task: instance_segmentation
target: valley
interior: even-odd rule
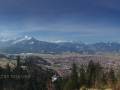
[[[56,54],[43,54],[33,53],[21,54],[6,54],[6,56],[13,56],[13,58],[11,59],[1,58],[0,61],[0,66],[3,67],[4,67],[8,64],[6,63],[10,63],[10,66],[13,67],[14,67],[13,63],[16,64],[16,57],[19,55],[21,60],[21,62],[25,62],[25,58],[28,57],[40,57],[42,58],[47,62],[51,64],[47,65],[43,64],[45,63],[37,63],[37,64],[42,66],[44,68],[49,68],[54,70],[61,76],[69,76],[70,72],[71,66],[75,62],[79,69],[83,64],[85,68],[88,64],[90,60],[93,60],[95,62],[99,62],[104,70],[104,72],[108,72],[109,68],[112,68],[116,71],[114,72],[118,72],[118,71],[120,67],[120,56],[119,52],[102,52],[98,51],[100,52],[96,52],[96,54],[92,55],[94,54],[84,54],[74,53],[70,53],[66,52],[68,53]]]
[[[98,61],[102,67],[104,71],[104,72],[108,72],[110,68],[113,68],[115,71],[117,73],[120,67],[120,57],[119,53],[115,52],[112,53],[108,52],[106,53],[102,52],[98,52],[94,55],[84,54],[69,53],[60,55],[40,55],[40,56],[45,58],[48,62],[50,62],[54,70],[55,70],[59,73],[63,73],[59,75],[64,76],[69,76],[70,72],[69,74],[71,66],[73,63],[77,63],[76,64],[78,67],[79,69],[83,63],[83,65],[85,68],[88,64],[90,60],[91,60],[97,63]]]

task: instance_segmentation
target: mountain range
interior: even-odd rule
[[[103,52],[110,51],[108,52],[116,51],[120,51],[120,44],[116,42],[106,42],[108,43],[102,42],[91,44],[84,44],[83,42],[79,41],[74,41],[68,40],[64,41],[60,40],[48,42],[44,41],[36,40],[35,38],[26,36],[22,36],[22,37],[12,39],[6,38],[8,39],[0,39],[0,53],[18,54],[23,53],[41,53],[50,54],[48,53],[53,54],[59,54],[63,52],[71,52],[82,53],[86,52],[90,54],[92,54],[96,51],[105,51]]]

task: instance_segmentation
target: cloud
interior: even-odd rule
[[[0,27],[1,35],[2,36],[6,35],[10,36],[15,35],[21,35],[25,33],[27,34],[28,32],[28,34],[31,33],[37,33],[35,34],[43,33],[43,32],[47,34],[52,33],[55,35],[55,34],[59,35],[57,34],[63,35],[68,34],[73,35],[71,34],[78,35],[76,34],[83,36],[102,36],[115,34],[117,32],[120,32],[120,31],[119,31],[120,27],[115,27],[110,25],[106,25],[99,23],[100,24],[96,23],[97,24],[93,23],[89,23],[91,24],[85,23],[77,23],[77,24],[61,22],[62,23],[57,23],[53,24],[55,23],[40,25],[34,25],[28,24],[21,27],[16,25],[17,26],[11,27],[8,26],[10,25],[6,26],[2,26]]]

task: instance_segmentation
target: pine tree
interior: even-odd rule
[[[99,62],[95,63],[91,60],[90,61],[88,64],[88,66],[86,72],[86,83],[87,87],[93,87],[97,85],[95,85],[96,81],[98,83],[100,83],[100,79],[102,75],[102,70],[100,65]],[[98,84],[99,86],[101,85],[99,84]]]
[[[73,63],[71,73],[67,82],[64,88],[64,90],[74,90],[79,88],[78,79],[78,74],[76,70],[77,68],[75,63]]]
[[[120,68],[117,74],[117,78],[119,82],[120,81]]]
[[[20,67],[20,56],[18,54],[17,61],[17,67]]]
[[[4,85],[3,86],[4,79],[3,81],[4,77],[2,75],[4,70],[2,70],[4,69],[0,67],[0,76],[1,74],[0,79],[0,89],[3,89]]]
[[[101,67],[98,61],[96,64],[95,62],[95,71],[94,75],[95,73],[94,77],[93,75],[94,79],[95,88],[100,88],[101,79],[103,79],[101,77],[103,72],[102,71]]]
[[[6,81],[4,83],[6,87],[10,88],[12,83],[11,72],[11,67],[9,66],[9,62],[6,66],[5,71],[6,76],[7,74],[7,78],[3,81]]]
[[[86,83],[87,87],[92,87],[93,85],[93,80],[95,79],[94,75],[95,77],[95,66],[93,61],[91,59],[90,62],[89,61],[86,73]]]
[[[99,80],[100,77],[101,67],[98,61],[96,64],[95,62],[95,74],[96,80]]]
[[[79,80],[80,87],[84,86],[85,84],[85,72],[83,66],[83,64],[80,69],[80,73]]]
[[[106,71],[106,73],[102,71],[101,78],[101,83],[103,86],[106,85],[107,81],[108,73]]]
[[[20,90],[22,90],[24,85],[24,80],[22,76],[24,72],[23,68],[21,68],[20,57],[18,54],[17,59],[17,64],[13,71],[13,73],[18,77],[14,79],[15,84],[16,82],[15,89]]]
[[[115,73],[113,69],[111,67],[108,75],[109,77],[109,78],[114,85],[115,82]]]

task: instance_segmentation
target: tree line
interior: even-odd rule
[[[35,60],[31,58],[29,61],[28,59],[28,61],[25,68],[23,68],[21,64],[22,64],[20,60],[21,60],[19,54],[17,57],[17,64],[13,64],[15,65],[13,69],[10,65],[10,63],[7,64],[5,68],[1,67],[0,68],[0,90],[47,90],[52,87],[49,86],[53,86],[54,89],[54,85],[51,82],[51,76],[54,75],[55,72],[53,70],[49,69],[45,68],[47,69],[44,69],[40,66],[38,65],[34,62]]]
[[[63,78],[60,77],[57,81],[54,82],[56,89],[57,90],[80,90],[80,87],[83,90],[87,90],[87,88],[92,88],[104,90],[107,88],[109,88],[113,90],[120,90],[120,70],[116,75],[113,69],[111,67],[108,72],[104,72],[104,71],[100,65],[99,62],[95,63],[91,60],[90,61],[87,66],[86,69],[82,64],[81,67],[78,69],[75,63],[73,63],[71,73],[69,77]]]
[[[98,61],[97,63],[96,63],[91,60],[90,61],[87,66],[82,65],[80,66],[82,67],[78,68],[75,63],[73,63],[70,75],[67,77],[57,77],[59,78],[55,81],[53,83],[51,78],[56,72],[50,69],[44,69],[39,65],[38,65],[34,62],[35,60],[31,58],[31,59],[27,61],[26,68],[23,68],[21,64],[20,57],[18,54],[16,61],[17,59],[17,63],[13,69],[8,62],[5,68],[0,67],[0,90],[80,90],[80,88],[83,88],[83,90],[87,90],[87,88],[92,88],[104,90],[106,88],[110,88],[114,90],[120,90],[120,71],[116,74],[112,68],[110,68],[108,72],[104,72],[104,71]]]

